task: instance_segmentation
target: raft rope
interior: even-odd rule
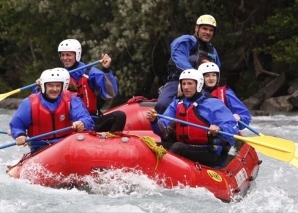
[[[159,162],[163,157],[166,153],[167,151],[164,147],[160,145],[160,146],[157,145],[155,139],[149,136],[140,136],[132,134],[125,134],[121,132],[114,132],[116,133],[107,132],[106,135],[108,137],[114,137],[131,136],[136,137],[140,139],[143,142],[155,153],[157,161],[155,168],[155,170],[157,169]]]

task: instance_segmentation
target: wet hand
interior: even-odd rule
[[[40,86],[40,79],[37,79],[36,82],[37,85]]]
[[[24,136],[20,136],[16,138],[16,143],[18,146],[23,145],[23,146],[27,146],[29,144],[26,142],[26,138],[28,137]]]
[[[237,114],[233,114],[233,115],[237,122],[242,119],[241,118],[238,114]]]
[[[76,121],[74,122],[73,122],[72,126],[75,131],[80,132],[81,132],[85,129],[84,124],[82,121]]]
[[[218,126],[214,125],[210,125],[208,133],[209,134],[215,135],[219,133],[218,132],[220,131],[220,128]]]
[[[108,69],[110,67],[112,59],[111,58],[108,54],[102,54],[102,56],[101,63],[103,67]]]
[[[151,122],[152,122],[156,119],[157,115],[157,114],[156,110],[152,108],[153,109],[149,109],[146,113],[146,118]]]

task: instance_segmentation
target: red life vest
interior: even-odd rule
[[[78,97],[80,97],[87,109],[90,114],[96,114],[97,112],[97,99],[96,95],[92,89],[90,87],[88,82],[89,76],[85,74],[77,81],[71,77],[70,80],[69,86],[69,90],[73,92],[76,92]]]
[[[30,98],[32,113],[32,123],[28,129],[28,136],[30,137],[42,134],[67,127],[72,125],[72,122],[70,118],[70,112],[71,93],[68,91],[63,91],[61,103],[59,105],[53,113],[51,112],[42,105],[40,101],[39,93],[30,95],[29,98]],[[70,134],[74,131],[70,130],[71,131],[66,131],[41,138],[42,139],[48,139],[59,138]]]
[[[176,139],[180,142],[182,142],[190,144],[207,145],[208,143],[208,138],[207,131],[199,128],[179,123],[177,123],[176,126]],[[196,107],[197,103],[193,103],[187,110],[183,102],[179,102],[177,106],[176,117],[178,119],[204,126],[209,127],[208,122],[206,121],[198,115],[197,115],[195,107]]]
[[[218,87],[211,92],[211,96],[212,95],[218,98],[218,99],[223,101],[226,106],[227,101],[226,98],[226,86],[220,86],[222,87]]]

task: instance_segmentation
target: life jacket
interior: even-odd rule
[[[214,53],[214,49],[213,45],[209,42],[205,43],[206,42],[200,42],[198,38],[195,46],[191,49],[190,50],[190,54],[189,61],[192,66],[196,69],[198,68],[198,64],[197,63],[199,58],[207,58],[209,61],[214,62],[215,62],[216,56]],[[179,80],[180,73],[184,70],[179,69],[171,58],[170,57],[168,64],[168,80]]]
[[[200,128],[194,127],[189,125],[178,123],[176,125],[176,138],[178,141],[190,144],[205,145],[209,144],[207,131]],[[178,103],[176,113],[176,118],[184,121],[194,123],[202,126],[209,127],[209,123],[203,118],[199,115],[196,109],[196,108],[198,104],[195,102],[188,108],[184,105],[182,101]]]
[[[68,127],[72,125],[72,122],[70,118],[70,112],[71,93],[68,91],[62,91],[62,99],[59,105],[53,113],[43,106],[41,103],[39,95],[41,93],[33,94],[29,96],[31,105],[32,113],[32,123],[28,129],[28,136],[30,137],[42,134],[56,130]],[[72,130],[66,131],[47,136],[43,138],[40,138],[40,140],[58,138],[66,136],[72,133]]]
[[[223,101],[224,104],[227,105],[226,92],[226,86],[224,85],[225,86],[218,87],[211,92],[211,95],[219,99],[219,100]]]
[[[72,77],[70,79],[69,88],[68,88],[71,92],[75,92],[76,93],[78,97],[80,97],[82,101],[86,107],[88,111],[91,115],[95,115],[97,112],[97,99],[96,95],[92,89],[90,87],[88,82],[89,78],[89,73],[90,69],[86,69],[86,70],[82,77],[77,81]]]
[[[215,64],[216,56],[214,53],[214,49],[213,45],[209,42],[200,42],[197,38],[197,42],[195,47],[191,50],[189,60],[190,64],[194,67],[193,68],[197,69],[200,64],[198,64],[198,59],[203,59],[203,58],[207,59],[211,62],[214,62]]]

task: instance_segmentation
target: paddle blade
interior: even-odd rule
[[[271,136],[265,136],[265,135],[250,137],[242,137],[237,135],[233,136],[237,139],[244,141],[248,143],[255,148],[255,149],[268,156],[282,161],[288,162],[295,161],[295,152],[298,156],[298,154],[296,150],[296,146],[294,142],[284,139]],[[298,162],[296,159],[296,166],[293,163],[293,165],[298,168]]]
[[[296,146],[296,150],[294,156],[290,162],[290,164],[291,164],[296,167],[298,168],[298,150]]]
[[[0,94],[0,101],[1,101],[10,96],[18,93],[21,92],[21,89],[15,89],[15,90],[2,94]]]

